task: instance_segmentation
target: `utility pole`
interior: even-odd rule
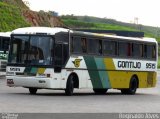
[[[143,26],[139,24],[139,19],[140,18],[136,17],[134,19],[135,28],[140,31],[141,31],[142,27]]]
[[[136,17],[134,19],[134,24],[138,25],[138,21],[139,19],[140,18]]]

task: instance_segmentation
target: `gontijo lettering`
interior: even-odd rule
[[[141,62],[137,62],[129,61],[118,61],[118,68],[129,68],[140,69],[141,67]]]

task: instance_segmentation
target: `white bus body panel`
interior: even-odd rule
[[[70,74],[74,73],[78,75],[79,81],[79,88],[90,88],[94,87],[92,85],[88,71],[89,70],[81,70],[87,68],[85,63],[83,57],[77,57],[76,59],[81,59],[81,65],[76,69],[74,65],[73,61],[75,61],[75,58],[74,57],[71,57],[66,65],[65,69],[61,69],[63,70],[59,73],[55,73],[54,70],[55,69],[47,68],[43,74],[50,74],[50,76],[49,78],[45,76],[41,75],[40,76],[37,72],[36,76],[32,76],[16,75],[16,73],[24,73],[25,67],[16,67],[8,66],[7,69],[7,74],[6,78],[9,79],[13,79],[14,83],[13,85],[9,85],[9,86],[13,86],[18,87],[18,86],[23,87],[30,87],[43,88],[60,89],[65,89],[66,87],[67,80],[70,75]],[[13,70],[18,70],[16,71],[11,71]],[[39,83],[41,82],[46,82],[44,83]]]

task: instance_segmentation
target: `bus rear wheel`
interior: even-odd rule
[[[31,93],[32,95],[37,93],[37,88],[29,88],[30,95]]]
[[[121,89],[121,93],[124,94],[134,95],[135,94],[138,87],[138,79],[136,77],[132,77],[130,81],[130,84],[128,89]]]
[[[106,93],[108,89],[94,89],[92,90],[96,93],[94,94],[106,94]]]
[[[74,84],[73,80],[74,76],[73,75],[69,76],[69,77],[67,81],[66,89],[65,90],[65,94],[69,96],[73,95],[74,88]]]

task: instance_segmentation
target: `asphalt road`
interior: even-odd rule
[[[128,113],[132,112],[139,113],[141,112],[146,113],[155,113],[160,112],[160,80],[159,82],[160,77],[160,73],[158,73],[158,80],[157,85],[155,88],[147,89],[138,89],[136,95],[121,95],[120,91],[116,90],[109,90],[107,94],[105,95],[95,95],[92,90],[75,90],[75,92],[73,96],[65,96],[64,91],[46,90],[39,90],[36,95],[31,95],[28,93],[28,89],[17,87],[19,88],[13,88],[7,87],[5,83],[5,79],[0,79],[0,112],[2,113],[6,112],[11,113],[107,113],[113,112],[116,113]]]

